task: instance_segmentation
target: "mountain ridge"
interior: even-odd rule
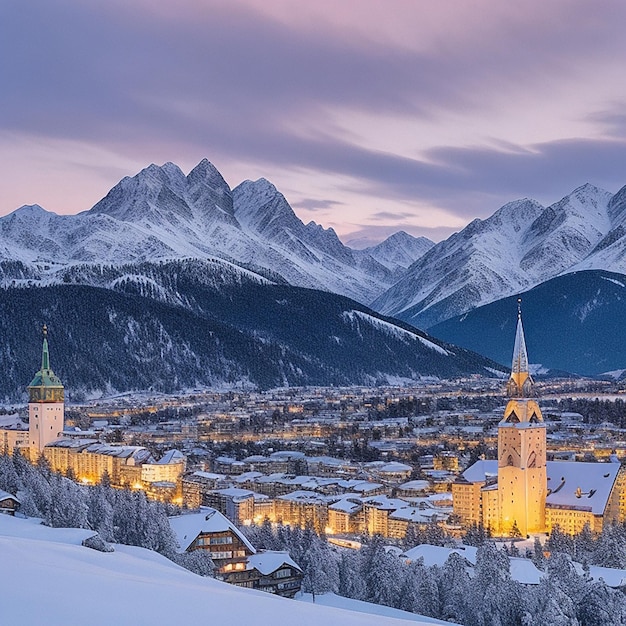
[[[391,269],[379,261],[385,257],[379,251],[376,258],[364,251],[353,251],[341,242],[334,231],[311,222],[305,225],[297,216],[283,195],[268,180],[245,181],[232,190],[214,165],[204,159],[186,175],[170,161],[162,166],[151,164],[132,177],[125,177],[90,209],[73,216],[59,216],[44,209],[25,206],[0,219],[0,260],[53,266],[80,263],[122,263],[172,259],[217,257],[268,272],[295,286],[321,289],[350,296],[366,304],[397,280],[399,261]],[[422,249],[405,245],[406,266]]]

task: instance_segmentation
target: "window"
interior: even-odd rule
[[[281,569],[276,572],[275,575],[276,578],[286,578],[291,576],[291,569]]]
[[[210,544],[215,545],[232,544],[233,540],[232,536],[225,536],[221,537],[211,537],[210,540]]]
[[[213,551],[209,552],[209,554],[212,559],[216,560],[224,559],[228,559],[232,558],[232,552],[224,551],[226,552],[214,552]]]

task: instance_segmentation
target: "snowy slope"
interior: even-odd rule
[[[621,273],[626,273],[626,185],[612,197],[608,206],[608,212],[611,223],[611,228],[597,244],[586,258],[570,268],[568,272],[574,272],[586,269],[604,269]]]
[[[541,214],[543,207],[535,201],[525,199],[507,204],[487,220],[475,220],[459,233],[436,245],[409,268],[405,276],[382,296],[373,303],[374,308],[388,314],[397,315],[427,327],[435,322],[487,302],[511,288],[531,282],[519,266],[523,253],[522,242],[528,226]]]
[[[609,208],[612,200],[611,194],[591,185],[584,185],[546,209],[535,201],[526,199],[508,203],[485,221],[475,220],[463,230],[432,248],[411,267],[403,278],[372,304],[375,309],[427,328],[441,321],[504,297],[529,289],[582,263],[616,225],[616,221],[624,212]]]
[[[396,619],[377,614],[378,607],[372,604],[372,614],[359,613],[280,598],[266,593],[242,589],[190,573],[160,555],[141,548],[117,545],[114,553],[101,553],[79,545],[89,531],[73,529],[52,529],[37,525],[32,521],[0,515],[0,561],[3,565],[1,608],[4,624],[44,624],[51,626],[72,624],[111,625],[208,623],[272,625],[297,622],[301,626],[316,626],[321,623],[366,626],[433,624],[429,621]]]

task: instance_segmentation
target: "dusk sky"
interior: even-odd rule
[[[233,188],[243,180],[265,177],[277,186],[305,222],[313,220],[337,231],[344,241],[365,237],[378,240],[400,229],[438,241],[477,217],[487,217],[508,200],[530,196],[548,205],[587,181],[614,192],[626,184],[626,3],[621,0],[527,0],[521,3],[498,0],[315,0],[24,0],[3,0],[0,6],[0,216],[32,202],[58,213],[74,213],[91,208],[121,177],[134,174],[151,163],[176,162],[186,173],[204,157],[210,159]]]

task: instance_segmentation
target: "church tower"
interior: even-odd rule
[[[44,324],[43,331],[43,344],[41,369],[36,373],[34,378],[28,387],[29,399],[29,443],[31,460],[35,461],[42,453],[45,446],[59,437],[64,429],[64,387],[60,380],[50,368],[47,335],[47,328]]]
[[[498,473],[499,533],[508,534],[517,527],[522,535],[545,531],[545,503],[547,492],[546,447],[546,429],[538,403],[535,399],[534,383],[530,375],[521,315],[521,300],[518,300],[518,316],[511,374],[507,386],[508,403],[498,429]]]

